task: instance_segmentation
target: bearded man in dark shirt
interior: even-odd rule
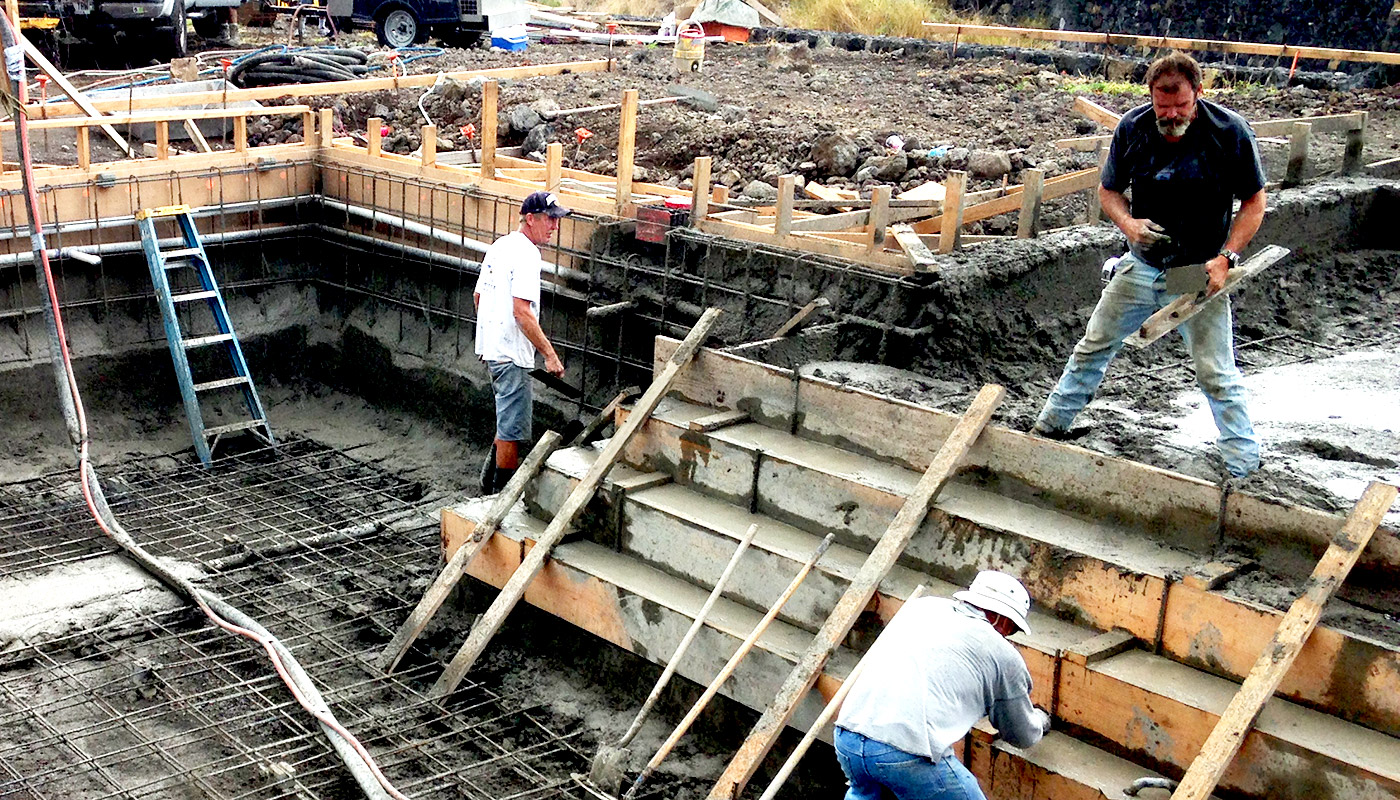
[[[1174,269],[1206,269],[1206,293],[1215,294],[1259,228],[1265,209],[1265,177],[1252,130],[1239,115],[1202,97],[1202,72],[1195,59],[1175,52],[1154,61],[1146,75],[1152,101],[1123,115],[1114,133],[1099,192],[1103,211],[1128,239],[1129,252],[1123,255],[1064,371],[1036,421],[1033,432],[1052,438],[1065,438],[1075,417],[1094,396],[1109,363],[1125,341],[1150,315],[1179,296],[1166,292],[1167,273]],[[1259,448],[1246,407],[1243,380],[1234,360],[1230,298],[1220,297],[1178,328],[1191,354],[1198,383],[1206,397],[1219,432],[1217,443],[1227,469],[1233,477],[1245,477],[1259,468]]]

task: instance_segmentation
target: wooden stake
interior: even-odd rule
[[[713,187],[711,202],[715,204],[725,204],[729,201],[730,192],[729,187],[722,185]]]
[[[1366,129],[1369,118],[1369,112],[1361,112],[1361,122],[1359,127],[1346,132],[1346,141],[1342,166],[1342,174],[1355,174],[1360,171],[1362,163]]]
[[[376,117],[372,117],[367,121],[366,138],[366,144],[368,155],[377,157],[381,154],[383,122],[381,118]]]
[[[170,154],[169,131],[169,123],[165,120],[155,123],[156,140],[155,157],[159,160],[165,160],[169,158]]]
[[[775,234],[782,239],[791,236],[793,225],[793,206],[795,199],[795,175],[783,175],[779,179],[777,204],[774,227]]]
[[[630,88],[623,93],[618,139],[617,162],[616,207],[618,216],[625,216],[625,209],[631,202],[634,165],[638,90]]]
[[[238,152],[244,152],[248,149],[247,120],[247,116],[238,116],[233,119],[234,133],[234,149]]]
[[[481,175],[484,180],[494,179],[495,174],[497,137],[498,133],[498,107],[499,87],[497,81],[489,80],[483,84],[481,139]]]
[[[1343,583],[1398,495],[1396,487],[1372,481],[1304,585],[1306,590],[1293,604],[1213,730],[1172,796],[1173,800],[1205,800],[1214,790],[1241,747],[1263,708],[1293,664],[1318,622],[1328,600]]]
[[[708,156],[702,156],[695,159],[693,168],[692,183],[692,203],[690,223],[692,227],[698,227],[708,214],[708,209],[710,201],[711,183],[712,157]]]
[[[90,133],[90,127],[79,127],[76,131],[76,145],[78,165],[80,169],[89,170],[91,166]]]
[[[333,139],[333,109],[327,107],[319,110],[318,115],[318,121],[319,145],[324,148],[330,147]]]
[[[1045,173],[1040,169],[1028,169],[1023,172],[1024,179],[1022,197],[1022,203],[1018,221],[1017,238],[1033,238],[1036,234],[1041,213],[1042,195]],[[1092,192],[1097,197],[1097,191]]]
[[[1283,185],[1288,186],[1295,186],[1301,183],[1308,158],[1311,131],[1312,127],[1310,123],[1300,123],[1293,124],[1290,139],[1290,150]]]
[[[563,144],[555,142],[548,145],[546,149],[546,168],[545,191],[554,191],[558,189],[561,180],[562,170],[562,164]]]
[[[315,113],[309,110],[302,113],[303,133],[303,143],[307,148],[317,148],[318,140],[315,129]]]
[[[929,467],[851,583],[760,719],[709,794],[709,800],[735,800],[765,757],[835,650],[867,607],[879,584],[888,573],[926,517],[929,509],[947,482],[956,474],[968,451],[979,437],[1006,393],[1003,387],[990,384],[984,386],[931,462]]]
[[[429,124],[421,127],[421,137],[420,160],[424,167],[435,165],[437,152],[437,126]]]
[[[802,739],[758,800],[772,800],[784,784],[824,728],[834,719],[845,699],[861,674],[871,652],[868,649],[807,731]],[[919,584],[900,610],[922,597],[926,590],[924,584]]]
[[[191,141],[195,148],[196,152],[207,153],[214,152],[193,119],[185,119],[182,124]]]
[[[830,304],[829,298],[819,297],[809,302],[800,309],[788,320],[775,331],[769,338],[781,338],[787,336],[801,326],[811,314],[820,308],[827,308]]]
[[[878,186],[873,189],[867,229],[867,251],[872,252],[883,247],[886,234],[886,229],[890,220],[890,211],[889,204],[891,197],[891,188],[887,186]]]
[[[546,432],[530,452],[476,527],[470,539],[459,548],[432,583],[406,621],[380,655],[375,667],[387,673],[391,673],[442,605],[451,591],[463,576],[473,560],[523,493],[527,485],[538,473],[548,458],[561,444],[560,434],[552,430]]]
[[[1106,164],[1109,152],[1109,144],[1101,143],[1097,150],[1098,172],[1096,185],[1089,190],[1089,199],[1086,217],[1086,224],[1095,225],[1100,221],[1101,213],[1101,201],[1098,189],[1098,181],[1101,181],[1102,171]]]
[[[939,253],[951,253],[956,247],[963,216],[964,198],[966,191],[966,173],[962,171],[951,171],[945,182],[945,196],[939,242]]]
[[[553,548],[571,528],[629,442],[654,411],[680,373],[689,363],[714,326],[721,311],[713,308],[706,311],[637,404],[556,513],[552,521],[523,559],[487,612],[480,618],[444,673],[429,691],[429,697],[443,698],[454,690],[479,657],[540,571]]]

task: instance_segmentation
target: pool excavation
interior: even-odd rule
[[[104,108],[157,127],[152,156],[101,163],[87,149],[101,129],[88,117],[32,120],[73,137],[78,164],[35,169],[32,178],[95,469],[80,480],[56,385],[46,281],[31,252],[24,186],[12,167],[0,172],[0,566],[0,798],[460,797],[487,800],[621,796],[665,798],[838,797],[845,788],[825,723],[791,777],[773,779],[884,626],[916,590],[949,597],[985,568],[1017,575],[1032,595],[1031,631],[1011,636],[1054,727],[1036,747],[1009,746],[983,720],[954,750],[991,798],[1119,798],[1140,779],[1182,779],[1270,659],[1284,665],[1207,792],[1226,798],[1393,798],[1400,794],[1400,514],[1386,485],[1400,483],[1400,237],[1400,183],[1360,173],[1364,114],[1321,117],[1311,130],[1345,138],[1342,173],[1272,191],[1257,243],[1289,252],[1234,293],[1237,352],[1248,381],[1278,403],[1259,403],[1265,467],[1247,482],[1231,482],[1200,425],[1190,362],[1177,336],[1121,355],[1071,443],[1026,434],[1095,303],[1100,264],[1123,250],[1123,236],[1098,218],[1096,167],[1039,183],[974,193],[952,176],[939,198],[795,199],[790,176],[767,207],[731,201],[700,156],[687,191],[631,178],[637,93],[623,95],[617,176],[563,168],[556,143],[541,162],[496,149],[496,81],[607,68],[584,62],[484,72],[483,140],[473,153],[384,152],[376,119],[362,138],[339,135],[334,112],[300,105],[193,112]],[[587,426],[571,440],[544,434],[503,494],[479,497],[478,474],[494,430],[490,377],[474,351],[474,290],[485,246],[516,227],[522,198],[549,190],[572,208],[546,252],[541,321],[581,398],[537,386],[535,432]],[[162,263],[179,336],[239,342],[246,370],[183,393],[147,255],[191,251],[210,266],[214,288]],[[168,129],[194,113],[230,120],[231,146],[203,154],[171,151]],[[243,613],[271,634],[248,643],[213,624],[176,586]],[[252,145],[249,119],[270,112],[300,124],[301,142]],[[310,714],[273,667],[292,656],[318,695],[335,722]],[[1039,203],[1073,197],[1093,223],[1038,231]],[[104,503],[158,570],[153,573],[93,521]],[[667,665],[677,674],[628,746],[615,748]],[[963,234],[974,220],[1021,213],[1023,237]],[[206,374],[220,349],[190,353],[189,374]],[[264,417],[247,426],[247,389],[255,385]],[[607,747],[617,763],[599,776],[595,756]],[[1316,629],[1288,633],[1311,613]]]

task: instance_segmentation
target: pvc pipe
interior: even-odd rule
[[[143,251],[143,246],[141,241],[129,241],[74,247],[67,247],[59,249],[49,248],[46,252],[50,258],[72,258],[94,265],[101,261],[99,254],[108,255]],[[206,242],[219,243],[258,238],[268,235],[280,235],[297,232],[314,227],[308,223],[260,228],[250,230],[221,233],[201,234],[201,239]],[[0,266],[8,266],[33,261],[34,252],[0,254]],[[184,244],[183,238],[170,237],[159,241],[161,247],[173,247]]]

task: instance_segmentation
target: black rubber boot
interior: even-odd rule
[[[480,488],[483,495],[493,493],[495,484],[495,477],[497,468],[496,463],[496,447],[494,441],[483,463],[480,474]]]
[[[494,474],[495,482],[492,493],[497,494],[503,491],[508,482],[516,473],[518,469],[506,469],[497,467]]]

